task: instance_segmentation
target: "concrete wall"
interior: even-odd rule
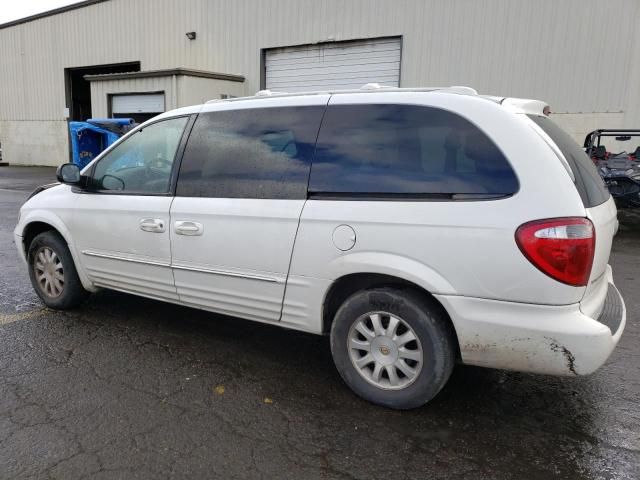
[[[561,114],[552,113],[551,118],[573,137],[579,145],[583,144],[585,137],[588,133],[599,128],[623,128],[625,117],[624,113],[620,112],[616,113],[585,113],[575,114],[559,113]]]
[[[112,0],[0,30],[0,121],[11,123],[11,131],[22,128],[12,124],[31,121],[59,123],[64,120],[65,97],[64,68],[139,61],[143,70],[185,67],[246,76],[242,94],[248,94],[260,89],[261,49],[329,41],[402,35],[401,86],[470,85],[482,93],[543,99],[574,128],[576,137],[584,136],[593,118],[604,121],[622,114],[622,127],[640,124],[640,35],[636,34],[640,19],[640,3],[636,0],[481,0],[243,0]],[[0,140],[7,149],[7,160],[14,163],[30,162],[12,136],[2,127]],[[184,33],[196,30],[198,39],[189,41]],[[62,137],[50,150],[58,151]],[[574,122],[573,116],[586,116]]]
[[[35,121],[31,120],[13,121],[0,120],[0,142],[2,142],[2,161],[13,164],[30,165],[48,165],[55,166],[68,161],[68,143],[67,122],[63,120]]]

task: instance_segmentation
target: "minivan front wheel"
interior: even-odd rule
[[[46,231],[36,236],[30,244],[28,254],[29,272],[31,281],[35,291],[46,306],[56,309],[69,309],[78,305],[88,294],[81,284],[70,252],[64,240],[56,233],[52,231]]]
[[[34,274],[40,291],[49,298],[57,298],[63,293],[64,287],[64,270],[61,259],[53,249],[48,246],[42,246],[35,252],[33,263]]]
[[[357,292],[345,301],[336,314],[331,331],[331,349],[335,364],[343,379],[356,394],[371,402],[396,409],[407,409],[419,407],[434,397],[446,383],[453,369],[456,351],[453,331],[441,310],[434,302],[412,291],[385,287]]]

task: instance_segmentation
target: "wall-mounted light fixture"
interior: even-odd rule
[[[194,31],[190,31],[192,32],[187,32],[186,35],[189,40],[195,40],[196,38],[196,32]]]

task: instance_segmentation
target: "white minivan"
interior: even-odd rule
[[[417,407],[431,400],[447,382],[455,363],[558,375],[591,374],[607,360],[624,330],[626,311],[607,262],[618,224],[615,205],[589,158],[547,115],[544,102],[480,96],[469,88],[395,89],[370,86],[360,91],[287,95],[260,91],[255,97],[212,102],[164,113],[133,130],[81,171],[69,163],[58,169],[58,185],[39,188],[22,207],[14,241],[28,266],[34,289],[47,306],[64,310],[78,305],[89,292],[107,288],[330,337],[332,356],[343,379],[358,395],[377,404],[402,409]]]

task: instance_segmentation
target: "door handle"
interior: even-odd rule
[[[201,223],[190,221],[175,221],[174,227],[176,234],[188,236],[199,236],[203,234],[203,226]]]
[[[147,232],[157,233],[161,233],[165,232],[165,224],[164,220],[160,219],[148,218],[142,218],[139,223],[140,229]]]

